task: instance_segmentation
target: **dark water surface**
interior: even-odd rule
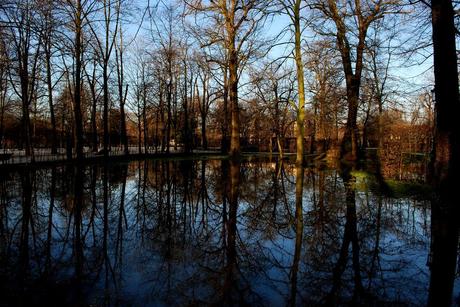
[[[350,173],[333,169],[312,167],[301,170],[286,162],[233,162],[222,160],[138,161],[127,163],[78,167],[70,165],[33,170],[0,173],[0,306],[19,305],[64,306],[68,305],[163,306],[242,305],[260,306],[313,305],[426,305],[430,294],[434,300],[450,299],[453,286],[453,303],[457,300],[460,289],[455,266],[449,265],[457,257],[458,229],[445,213],[432,213],[430,202],[417,195],[393,198],[379,192],[362,173]],[[430,265],[434,259],[443,263],[444,256],[446,265],[436,266],[439,278],[430,287]]]

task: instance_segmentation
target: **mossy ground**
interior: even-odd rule
[[[375,190],[390,197],[397,198],[413,198],[423,200],[427,200],[431,198],[432,194],[432,188],[428,184],[419,182],[407,181],[403,181],[392,179],[386,179],[378,180],[374,174],[361,170],[357,171],[352,171],[351,174],[355,179],[355,188],[358,190]]]

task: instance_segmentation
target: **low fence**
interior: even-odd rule
[[[65,161],[69,159],[65,148],[58,148],[56,153],[52,153],[51,148],[33,148],[33,154],[28,156],[24,149],[4,149],[0,151],[0,165],[21,164],[27,164],[41,162],[46,162]],[[130,155],[147,154],[151,154],[160,153],[160,148],[150,147],[146,150],[143,146],[139,151],[139,147],[135,146],[131,146],[127,149]],[[101,149],[97,152],[92,151],[90,147],[84,147],[84,158],[87,159],[103,157],[105,152]],[[112,147],[107,154],[109,157],[118,156],[124,156],[125,152],[123,147]],[[171,147],[170,151],[171,153],[180,152],[180,148],[175,149]],[[74,150],[72,153],[72,159],[76,159],[76,154]]]

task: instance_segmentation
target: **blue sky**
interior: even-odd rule
[[[400,81],[396,85],[400,91],[406,96],[398,98],[402,101],[406,99],[412,99],[411,95],[418,95],[421,88],[430,88],[432,83],[432,73],[431,69],[432,63],[432,58],[425,55],[431,52],[430,48],[424,50],[424,54],[414,54],[409,57],[405,56],[393,57],[394,59],[390,73],[392,75]],[[282,32],[290,22],[289,18],[284,15],[274,16],[271,22],[267,22],[265,26],[267,36],[273,37]],[[417,25],[412,22],[401,28],[401,40],[406,40],[412,43],[417,39],[413,34],[416,29]],[[273,48],[268,55],[268,59],[275,59],[288,54],[292,49],[292,45],[281,45]],[[138,28],[138,24],[141,19],[140,15],[137,19],[135,15],[134,23],[127,28],[127,32],[134,33]],[[308,28],[304,31],[303,39],[308,43],[315,36]],[[149,1],[133,0],[132,5],[139,7],[145,7]],[[286,41],[291,37],[290,33],[285,33],[282,39]],[[175,0],[163,0],[167,4]],[[144,26],[148,26],[148,18],[144,22]],[[151,5],[157,0],[150,0]]]

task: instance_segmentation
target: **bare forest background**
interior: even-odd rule
[[[93,155],[164,153],[214,149],[235,156],[244,151],[258,152],[297,153],[297,162],[302,162],[307,153],[352,160],[377,156],[393,166],[383,174],[393,175],[404,162],[426,160],[433,147],[435,98],[432,55],[433,50],[432,12],[437,2],[451,7],[452,21],[456,21],[456,1],[431,1],[368,0],[364,1],[292,0],[146,1],[104,0],[7,0],[0,3],[0,145],[3,161],[20,154],[32,162],[42,155],[78,159]]]

